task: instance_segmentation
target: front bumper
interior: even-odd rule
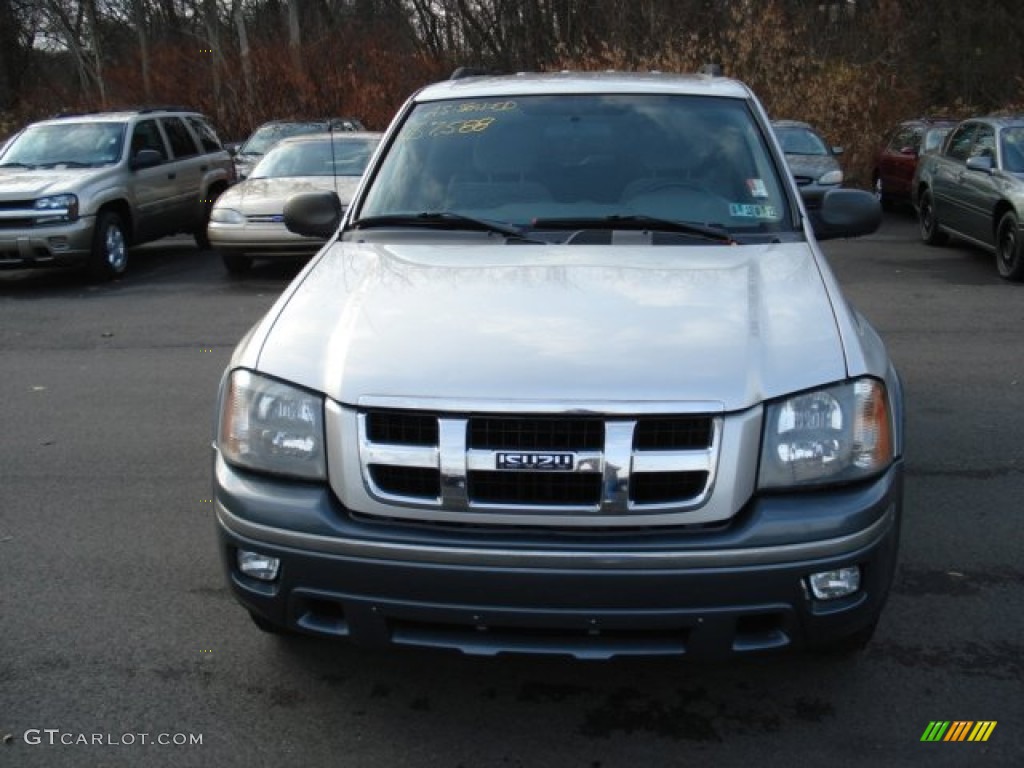
[[[325,240],[298,235],[289,231],[283,223],[269,222],[238,224],[226,224],[211,222],[208,226],[207,233],[212,247],[218,250],[258,257],[312,256],[324,245]]]
[[[87,216],[70,223],[18,229],[0,229],[0,269],[24,269],[29,268],[78,265],[87,261],[91,252],[95,217]]]
[[[902,463],[869,484],[822,493],[754,498],[728,526],[711,530],[558,531],[463,528],[363,521],[343,508],[325,487],[272,480],[236,470],[215,457],[215,498],[221,553],[234,594],[247,609],[271,623],[311,634],[348,638],[362,645],[435,647],[487,655],[508,652],[566,654],[582,658],[605,658],[621,655],[681,655],[705,658],[823,644],[854,634],[878,620],[896,565],[902,501]],[[852,565],[861,567],[861,589],[849,596],[828,602],[811,599],[805,582],[808,574]],[[275,583],[259,582],[240,573],[235,563],[238,548],[280,558],[281,570]]]

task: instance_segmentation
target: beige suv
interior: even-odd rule
[[[147,109],[130,111],[64,116],[31,124],[14,137],[0,153],[0,268],[17,269],[40,267],[84,265],[95,278],[115,278],[127,270],[127,247],[177,233],[193,233],[200,248],[207,248],[206,228],[212,201],[235,180],[232,160],[207,119],[198,113],[177,109]]]

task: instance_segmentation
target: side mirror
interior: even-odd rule
[[[230,142],[223,144],[223,148],[233,157],[237,155],[239,147],[241,146],[240,142]]]
[[[965,163],[968,170],[981,171],[981,172],[990,173],[994,167],[992,158],[990,155],[970,156]]]
[[[875,232],[881,224],[882,212],[880,203],[872,193],[857,189],[839,188],[828,191],[824,196],[820,208],[811,210],[808,213],[816,238],[822,240],[863,236]]]
[[[159,151],[151,149],[142,149],[133,156],[130,164],[132,169],[136,170],[153,167],[159,165],[163,162],[163,158]]]
[[[284,221],[288,230],[300,235],[325,239],[330,238],[337,230],[341,221],[343,209],[338,195],[333,191],[298,194],[288,199],[284,207]]]
[[[842,146],[832,146],[831,148],[832,154],[837,156],[842,155],[844,151]]]

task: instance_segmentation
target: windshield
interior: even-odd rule
[[[404,123],[380,169],[356,218],[443,212],[530,228],[533,222],[564,220],[583,227],[587,221],[613,228],[629,217],[699,224],[729,231],[774,231],[789,227],[787,203],[762,135],[745,103],[735,99],[661,94],[561,95],[475,101],[456,100],[418,104]]]
[[[253,170],[250,178],[275,178],[309,176],[361,176],[365,169],[374,150],[379,142],[378,138],[335,137],[333,151],[330,138],[326,136],[321,140],[304,140],[279,144],[264,157]]]
[[[282,139],[292,136],[321,132],[327,130],[327,124],[323,122],[300,122],[298,123],[285,123],[264,125],[257,129],[238,150],[239,154],[265,154]]]
[[[112,164],[120,159],[124,136],[124,124],[109,122],[62,122],[58,123],[31,126],[15,138],[0,159],[0,165],[23,165],[29,167],[36,167],[52,165],[89,166]]]
[[[814,132],[805,128],[797,127],[776,127],[775,131],[785,153],[790,154],[817,156],[825,156],[831,154],[825,142]]]

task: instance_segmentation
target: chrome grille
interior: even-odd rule
[[[675,512],[700,506],[706,500],[714,480],[722,423],[720,415],[617,416],[454,414],[395,409],[365,411],[358,414],[359,459],[364,482],[371,496],[379,501],[440,509],[447,512],[516,511],[523,514],[564,513],[591,515],[616,515],[647,512]],[[544,468],[530,463],[506,469],[508,454],[536,460],[540,457],[572,455],[571,462],[553,462]]]

